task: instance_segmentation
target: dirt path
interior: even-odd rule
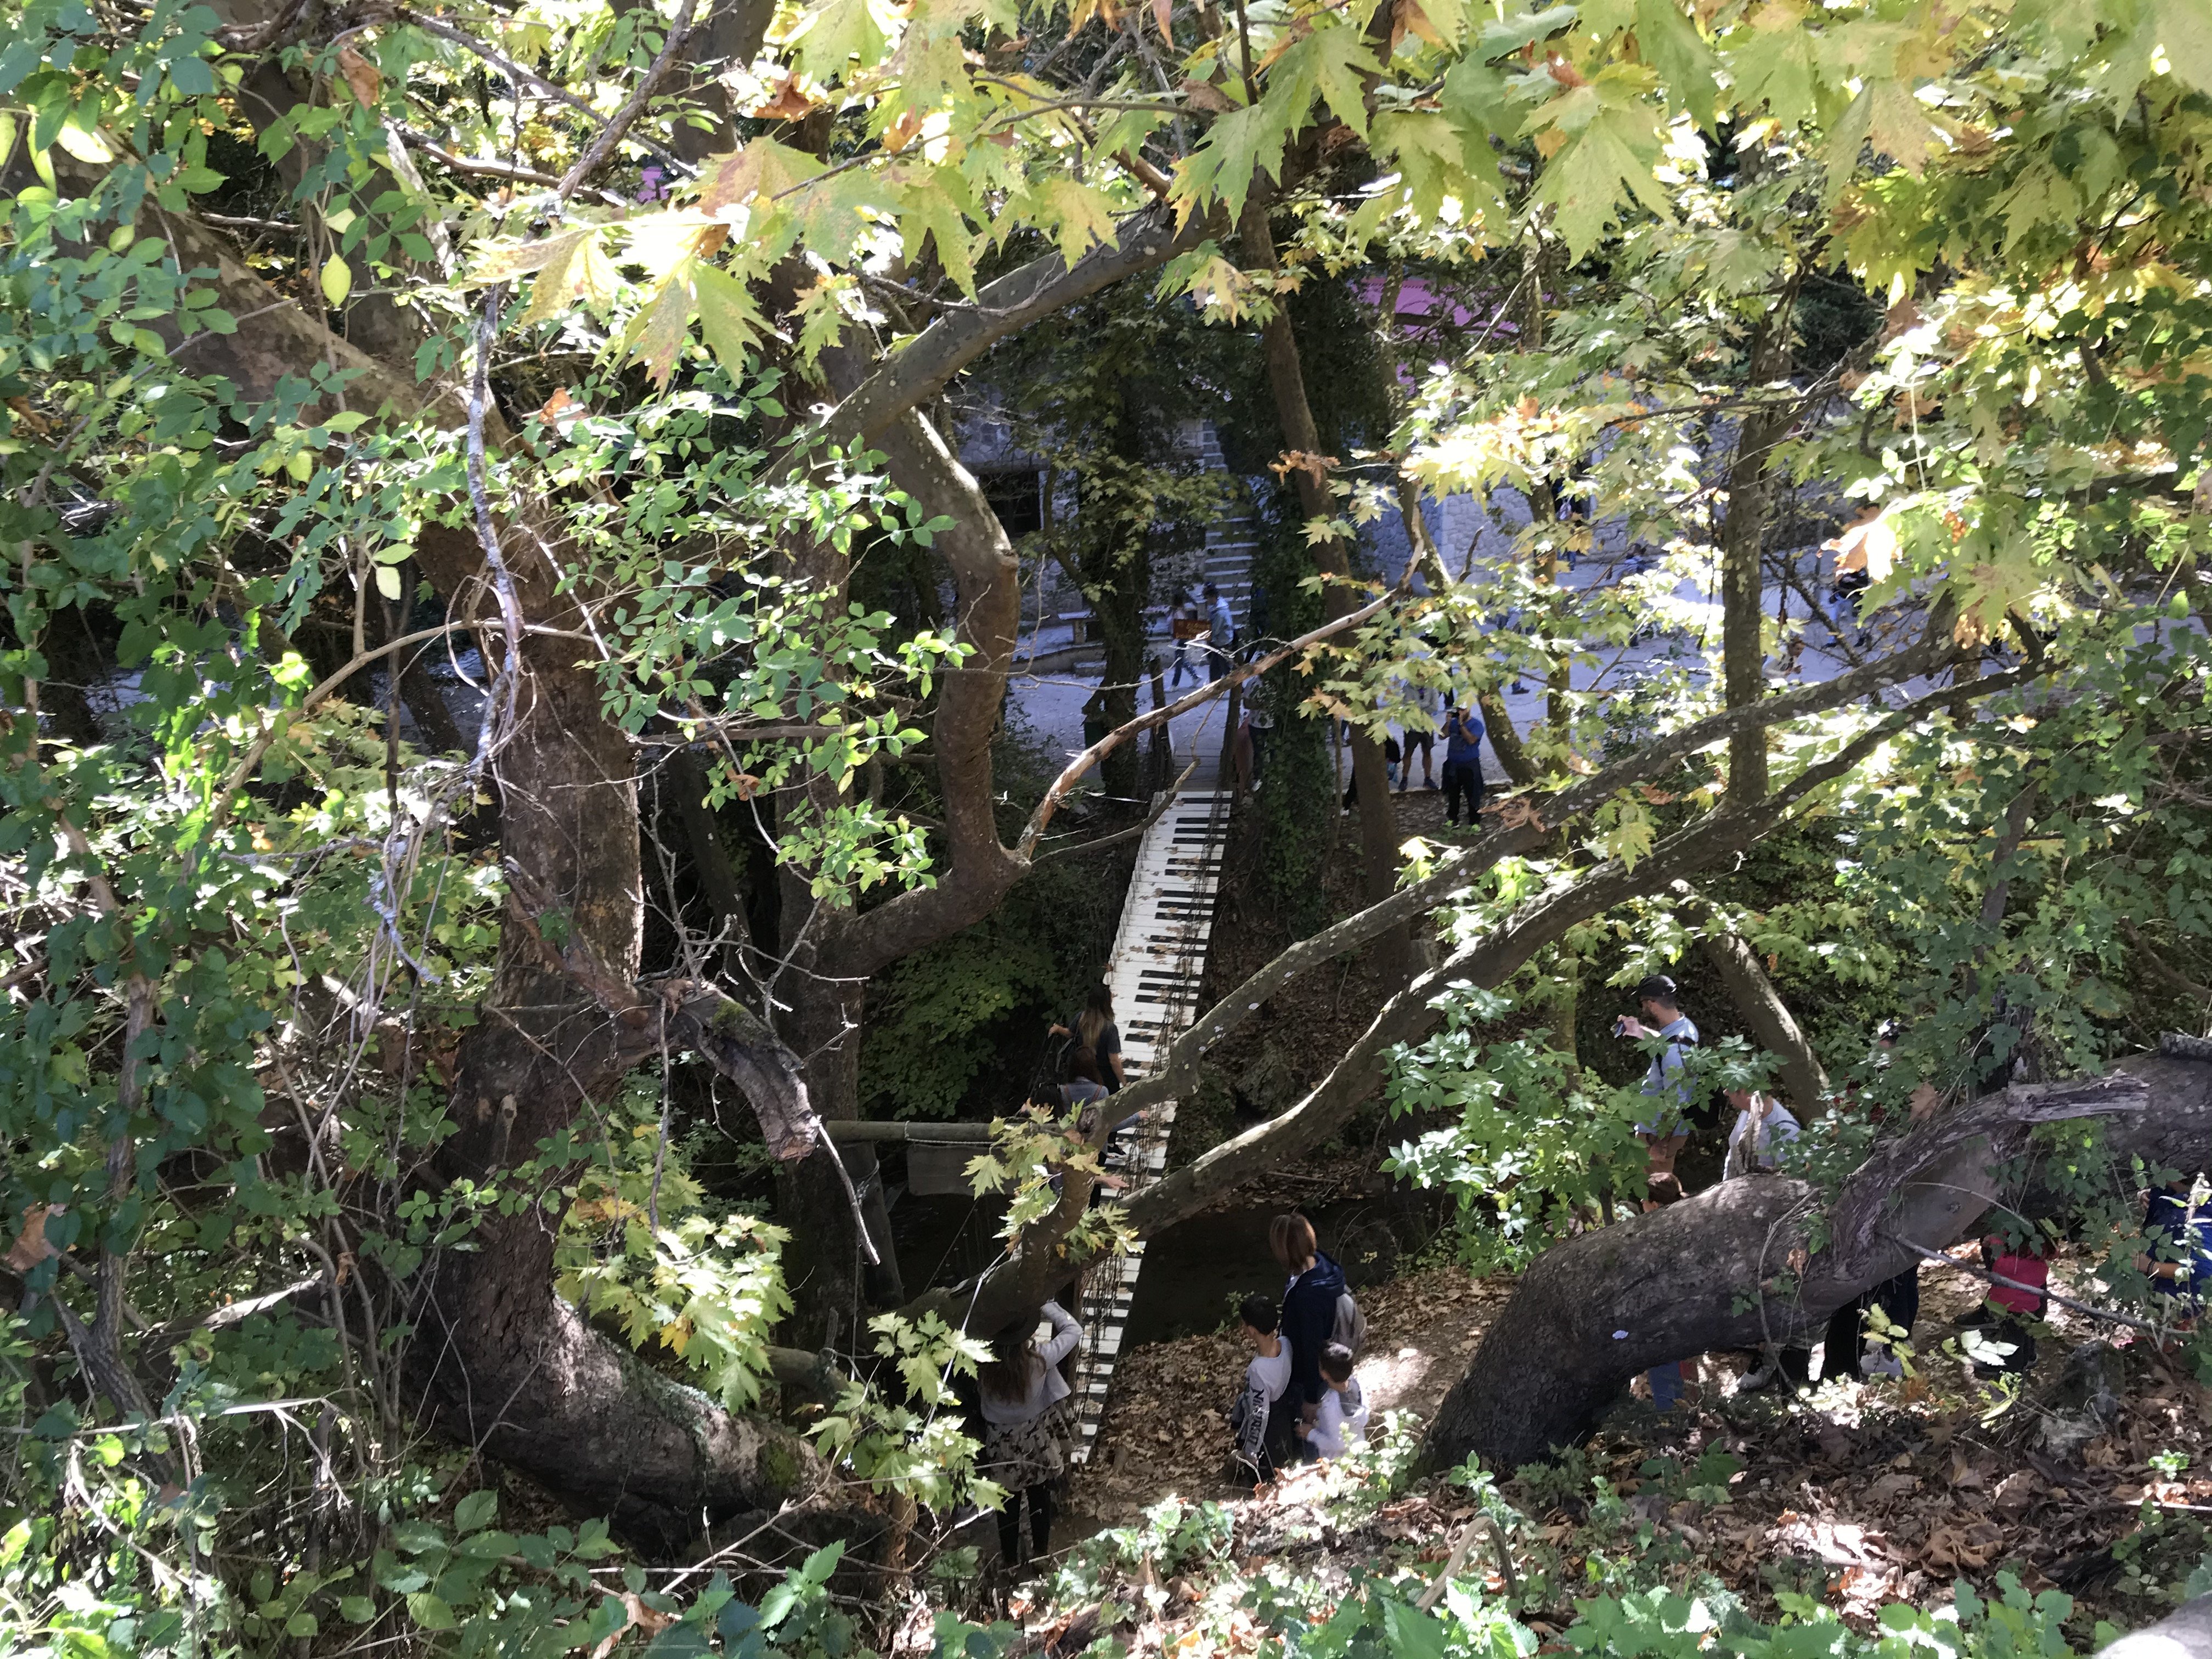
[[[1136,1348],[1123,1355],[1093,1462],[1076,1474],[1069,1499],[1070,1516],[1082,1532],[1127,1523],[1145,1508],[1172,1494],[1193,1499],[1237,1496],[1226,1478],[1227,1411],[1250,1354],[1238,1336],[1226,1332]],[[1510,1279],[1479,1280],[1459,1267],[1420,1271],[1360,1295],[1370,1330],[1358,1375],[1376,1419],[1392,1410],[1431,1418],[1511,1289]]]

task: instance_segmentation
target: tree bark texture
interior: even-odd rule
[[[1276,303],[1261,329],[1263,354],[1279,429],[1291,462],[1288,471],[1303,513],[1308,520],[1334,516],[1335,506],[1322,470],[1321,441],[1308,395],[1298,347],[1286,306]],[[1370,903],[1388,897],[1396,883],[1400,843],[1384,757],[1378,742],[1355,728],[1351,743],[1353,781],[1356,786],[1364,891]],[[1248,264],[1272,272],[1279,264],[1268,219],[1267,190],[1255,186],[1239,224],[1239,234]],[[1409,966],[1410,933],[1395,928],[1376,942],[1376,955],[1388,982],[1402,984]],[[1316,566],[1324,575],[1349,576],[1349,549],[1333,537],[1313,546]],[[1334,619],[1356,605],[1354,594],[1341,586],[1331,586],[1324,594],[1325,619]]]
[[[1740,708],[1756,702],[1764,693],[1763,545],[1771,497],[1773,451],[1795,421],[1795,408],[1759,408],[1746,412],[1740,423],[1727,481],[1727,507],[1718,534],[1723,606],[1723,675],[1725,707]],[[1785,363],[1797,274],[1772,312],[1754,328],[1747,353],[1749,380],[1755,391],[1779,377]],[[1754,730],[1741,735],[1730,744],[1729,788],[1741,799],[1755,799],[1765,793],[1770,781],[1765,731]]]
[[[1810,1042],[1749,945],[1734,933],[1707,935],[1700,943],[1759,1047],[1780,1059],[1783,1086],[1789,1098],[1802,1110],[1815,1109],[1828,1091],[1828,1079]]]
[[[551,1289],[551,1251],[561,1170],[540,1176],[515,1214],[485,1213],[464,1252],[445,1252],[420,1277],[410,1370],[427,1414],[446,1431],[611,1516],[631,1536],[656,1544],[695,1535],[704,1524],[775,1507],[820,1476],[819,1462],[802,1441],[725,1413],[703,1396],[657,1377],[591,1329]],[[517,720],[493,769],[502,801],[502,853],[514,885],[561,913],[573,944],[618,980],[636,973],[642,902],[635,760],[625,737],[602,715],[600,693],[574,641],[532,636],[522,652]],[[906,416],[889,442],[902,484],[959,526],[942,539],[962,588],[963,635],[977,653],[944,680],[936,747],[946,785],[951,870],[936,888],[890,901],[830,939],[830,971],[854,987],[890,960],[983,914],[1021,870],[995,838],[988,758],[1019,602],[1012,554],[975,486],[918,416]],[[501,1182],[644,1057],[570,975],[546,963],[541,938],[510,909],[484,1018],[461,1049],[453,1108],[458,1128],[435,1162],[438,1180]],[[250,403],[310,362],[350,372],[343,396],[349,406],[443,423],[458,444],[466,402],[452,386],[422,386],[331,333],[295,301],[274,293],[211,231],[179,216],[149,227],[167,238],[184,266],[207,268],[239,331],[179,343],[185,367],[225,375]],[[562,544],[551,514],[513,538],[507,552],[529,625],[572,627],[574,599],[559,593],[548,551]],[[428,580],[453,605],[482,580],[484,557],[469,532],[428,526],[416,551]],[[748,1047],[781,1066],[789,1053],[763,1031],[733,1035],[718,1064],[741,1072]],[[810,1158],[825,1180],[808,1198],[848,1217],[849,1203],[824,1159]],[[507,436],[495,410],[485,423],[495,448]],[[497,637],[484,641],[489,661],[501,655]]]
[[[1828,1205],[1811,1184],[1773,1174],[1737,1177],[1692,1198],[1565,1243],[1539,1258],[1440,1409],[1426,1443],[1430,1462],[1446,1466],[1478,1454],[1491,1468],[1510,1469],[1583,1437],[1629,1379],[1643,1370],[1709,1351],[1746,1347],[1815,1327],[1847,1300],[1921,1260],[1910,1245],[1939,1250],[1967,1236],[1995,1201],[2027,1214],[2053,1212],[2067,1200],[2024,1160],[2036,1125],[2089,1118],[2105,1124],[2105,1144],[2121,1164],[2137,1155],[2156,1166],[2196,1170],[2212,1163],[2212,1063],[2149,1055],[2102,1079],[2017,1087],[1963,1106],[1879,1148]],[[1809,1254],[1816,1222],[1826,1219],[1826,1243]]]

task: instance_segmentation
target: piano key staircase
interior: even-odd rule
[[[1218,738],[1202,739],[1200,763],[1142,838],[1115,946],[1105,971],[1122,1035],[1124,1070],[1132,1082],[1148,1074],[1155,1060],[1195,1021],[1233,798],[1218,779]],[[1074,1380],[1079,1437],[1073,1460],[1088,1462],[1097,1442],[1144,1257],[1141,1240],[1125,1255],[1091,1270],[1076,1316],[1085,1330]],[[1103,1167],[1126,1179],[1131,1194],[1158,1181],[1164,1170],[1176,1105],[1172,1099],[1152,1105],[1112,1141],[1102,1158]]]

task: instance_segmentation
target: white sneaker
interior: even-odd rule
[[[1904,1373],[1902,1363],[1892,1353],[1886,1350],[1869,1348],[1862,1358],[1862,1370],[1868,1376],[1878,1375],[1893,1379],[1902,1379]]]

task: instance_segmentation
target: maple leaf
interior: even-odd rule
[[[1293,129],[1303,126],[1316,95],[1345,124],[1364,137],[1369,130],[1365,98],[1368,79],[1381,70],[1358,29],[1340,25],[1316,28],[1283,48],[1273,68],[1265,103],[1289,112]]]
[[[779,81],[775,96],[748,112],[752,118],[779,120],[800,120],[821,106],[800,88],[796,74],[785,74]]]
[[[1739,107],[1749,111],[1763,104],[1778,119],[1789,125],[1809,119],[1815,112],[1815,74],[1813,52],[1814,37],[1803,26],[1802,11],[1794,0],[1769,0],[1752,15],[1750,30],[1741,33],[1729,58]]]
[[[1822,544],[1824,550],[1836,552],[1838,574],[1863,570],[1875,582],[1887,580],[1893,568],[1899,541],[1883,509],[1871,507],[1836,537]]]
[[[19,1235],[0,1262],[16,1273],[22,1273],[59,1253],[46,1237],[46,1226],[49,1216],[63,1213],[62,1207],[33,1203],[24,1210]]]
[[[691,272],[695,301],[703,337],[711,352],[733,376],[743,376],[752,345],[767,329],[748,283],[718,268],[699,264]]]
[[[1241,213],[1256,171],[1272,174],[1279,168],[1289,134],[1271,94],[1261,104],[1235,110],[1213,123],[1199,147],[1176,164],[1180,218],[1186,222],[1193,210],[1212,200],[1222,201],[1232,219]]]
[[[1034,216],[1054,234],[1066,264],[1071,267],[1093,246],[1115,240],[1115,229],[1109,204],[1103,193],[1063,174],[1048,181],[1027,198]]]
[[[918,262],[926,242],[934,246],[939,263],[963,293],[973,298],[975,290],[970,235],[961,203],[954,198],[951,187],[958,176],[941,168],[911,175],[900,193],[898,227],[908,264]]]
[[[603,313],[612,302],[619,289],[619,278],[594,228],[581,234],[558,238],[559,250],[545,262],[533,285],[530,303],[519,322],[523,326],[550,321],[564,312],[574,300],[581,297],[592,310]]]
[[[1909,88],[1893,81],[1874,81],[1868,84],[1860,96],[1869,102],[1869,137],[1878,150],[1889,155],[1910,173],[1917,177],[1925,170],[1929,148],[1941,142],[1942,134],[1929,118],[1923,106]]]
[[[1671,217],[1671,205],[1652,172],[1662,145],[1656,110],[1623,96],[1620,82],[1608,83],[1618,66],[1602,71],[1598,81],[1570,91],[1531,114],[1528,127],[1561,135],[1560,146],[1547,164],[1531,202],[1553,206],[1558,228],[1572,259],[1579,259],[1599,241],[1625,200],[1634,199],[1661,217]]]
[[[1477,39],[1474,54],[1486,63],[1523,50],[1575,25],[1579,15],[1576,5],[1556,5],[1543,10],[1498,20],[1485,25]]]
[[[1268,464],[1268,469],[1279,478],[1286,480],[1291,471],[1299,471],[1309,474],[1317,484],[1326,485],[1329,472],[1341,464],[1338,458],[1300,451],[1287,451],[1277,460]]]
[[[826,276],[801,293],[788,316],[799,324],[795,352],[803,363],[812,363],[823,349],[838,341],[848,320],[842,297],[858,289],[857,278],[848,273],[834,273]]]
[[[839,258],[852,250],[868,227],[870,212],[888,219],[896,213],[898,198],[885,179],[870,169],[853,169],[813,182],[799,196],[794,204],[811,246]]]
[[[1661,82],[1704,127],[1711,128],[1716,119],[1718,94],[1715,56],[1693,21],[1674,0],[1635,0],[1634,31],[1638,56],[1657,71]]]
[[[1486,814],[1495,814],[1503,829],[1516,830],[1526,827],[1532,828],[1540,833],[1547,832],[1548,828],[1537,809],[1526,797],[1516,796],[1508,798],[1484,808]]]
[[[1214,113],[1227,113],[1241,106],[1212,82],[1187,77],[1182,83],[1180,88],[1187,102],[1194,108]]]
[[[699,267],[695,259],[679,262],[664,278],[628,325],[621,341],[624,351],[644,365],[655,385],[665,387],[677,359],[689,338],[689,325],[695,302],[695,278]]]
[[[2212,20],[2199,0],[2159,0],[2150,16],[2161,47],[2174,76],[2202,93],[2212,93]]]
[[[817,176],[823,169],[823,163],[812,156],[760,137],[740,149],[708,161],[699,179],[698,211],[711,217],[730,206],[757,198],[773,199]]]
[[[848,64],[856,60],[864,70],[881,62],[898,20],[878,0],[831,0],[809,14],[789,41],[802,72],[823,86],[845,74]]]
[[[464,288],[489,285],[545,269],[556,259],[565,261],[578,242],[598,234],[599,226],[583,226],[534,241],[494,244],[478,250],[473,268],[459,280]]]

